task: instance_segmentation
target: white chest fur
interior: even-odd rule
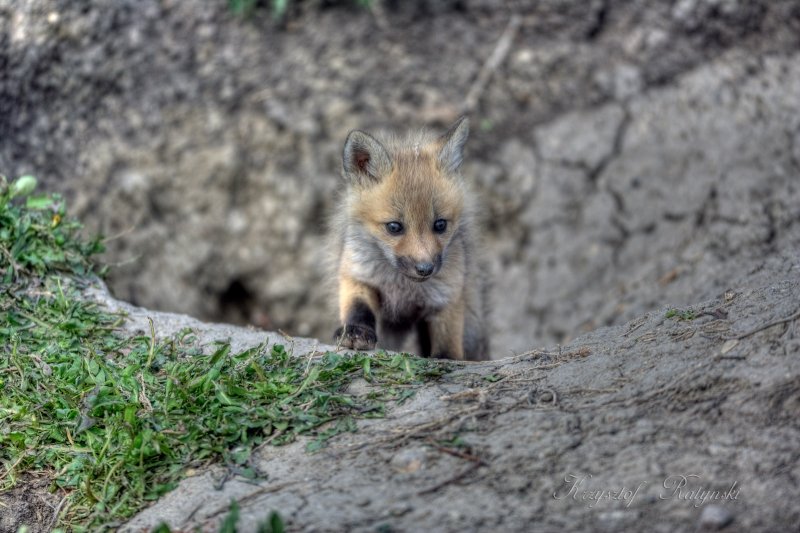
[[[355,279],[372,287],[378,292],[380,298],[382,319],[392,322],[411,322],[438,312],[449,304],[457,295],[459,288],[460,269],[452,263],[459,260],[457,253],[455,258],[450,254],[440,272],[426,281],[415,281],[405,276],[391,263],[382,250],[374,246],[352,246],[345,246],[349,275]]]

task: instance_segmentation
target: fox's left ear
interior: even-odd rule
[[[459,168],[463,159],[463,151],[469,132],[469,122],[467,117],[460,117],[439,140],[441,147],[439,153],[438,159],[441,166],[445,171],[452,173],[456,172]]]

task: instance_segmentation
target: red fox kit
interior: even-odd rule
[[[334,335],[341,346],[361,350],[373,349],[377,344],[386,349],[399,349],[410,331],[417,331],[421,355],[443,358],[480,360],[489,358],[488,338],[486,330],[486,293],[482,269],[476,259],[477,243],[472,199],[459,173],[464,145],[468,135],[468,121],[462,117],[441,138],[418,132],[403,138],[378,139],[361,131],[352,131],[347,137],[343,152],[343,174],[347,184],[333,221],[336,257],[338,268],[339,327]]]

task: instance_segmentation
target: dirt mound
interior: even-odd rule
[[[740,531],[789,531],[800,519],[797,455],[800,427],[796,414],[800,401],[800,255],[796,249],[761,261],[757,272],[750,273],[715,298],[680,309],[662,308],[615,327],[598,329],[565,345],[533,350],[515,357],[484,363],[453,363],[454,370],[417,387],[410,400],[388,408],[386,418],[359,421],[357,433],[337,435],[320,453],[307,453],[308,436],[282,447],[264,445],[254,451],[247,463],[258,479],[239,478],[236,464],[189,471],[179,486],[121,527],[123,531],[148,531],[164,521],[175,531],[216,531],[235,500],[240,508],[239,532],[256,531],[276,511],[293,531],[450,531],[500,527],[504,531],[556,530],[631,531],[717,530]],[[191,327],[202,344],[228,340],[236,351],[265,342],[291,345],[297,355],[333,349],[312,339],[288,339],[277,333],[200,322],[184,315],[156,312],[121,303],[102,290],[89,294],[110,310],[127,312],[126,329],[142,334],[150,329],[150,318],[159,336],[168,336]],[[23,522],[34,531],[48,531],[65,499],[48,491],[49,482],[28,477],[0,496],[0,505],[12,512],[3,514],[0,531],[14,531]],[[368,395],[373,392],[366,381],[350,385],[351,394]]]
[[[800,404],[800,309],[800,258],[795,254],[784,263],[793,277],[758,289],[738,288],[674,314],[665,307],[617,327],[599,329],[564,346],[538,350],[492,363],[461,363],[456,371],[418,390],[412,400],[391,410],[386,418],[359,423],[358,433],[338,436],[319,454],[305,452],[306,438],[284,447],[263,446],[249,461],[263,480],[239,480],[223,467],[197,473],[121,529],[125,531],[149,530],[162,521],[179,530],[216,530],[235,499],[241,508],[240,531],[256,531],[274,510],[296,531],[455,531],[488,528],[510,531],[638,531],[713,530],[733,524],[727,531],[789,531],[800,518],[797,460],[800,425],[795,414]],[[229,327],[205,326],[198,331],[207,340],[240,336]],[[157,324],[180,328],[174,317],[155,316]],[[132,317],[141,321],[152,313],[139,309]]]

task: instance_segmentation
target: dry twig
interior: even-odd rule
[[[433,486],[423,490],[417,493],[419,495],[423,495],[432,493],[437,491],[445,486],[460,480],[479,468],[483,464],[481,463],[475,462],[463,471]]]
[[[775,320],[757,327],[745,333],[732,337],[730,338],[733,339],[740,340],[772,327],[778,325],[794,321],[800,317],[800,311],[799,311],[785,318]]]
[[[510,19],[503,33],[497,42],[493,51],[484,64],[477,77],[473,83],[466,97],[462,106],[463,113],[467,114],[473,111],[476,107],[485,90],[488,83],[492,76],[505,59],[508,53],[521,21],[518,15],[514,14]]]
[[[443,446],[439,445],[434,441],[428,438],[427,443],[433,447],[437,450],[447,454],[480,464],[485,465],[486,463],[483,459],[477,456],[464,452]]]

